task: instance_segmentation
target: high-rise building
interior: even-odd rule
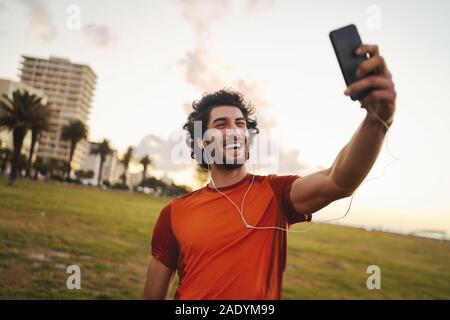
[[[63,126],[74,120],[81,120],[87,127],[96,81],[96,75],[89,66],[80,64],[72,63],[67,59],[52,57],[46,59],[22,55],[20,72],[21,82],[42,90],[48,98],[48,103],[50,103],[52,112],[50,122],[50,130],[42,133],[39,143],[39,147],[37,151],[37,155],[44,158],[53,158],[66,161],[69,159],[70,142],[61,140],[61,134]],[[73,171],[81,168],[88,151],[88,144],[85,139],[77,145],[72,162]]]

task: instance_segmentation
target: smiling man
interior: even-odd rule
[[[290,175],[255,175],[248,172],[245,163],[249,156],[252,132],[257,132],[257,122],[252,117],[252,109],[238,92],[223,90],[203,96],[201,100],[193,102],[193,111],[184,127],[188,132],[193,156],[203,167],[210,170],[211,180],[205,187],[173,200],[163,208],[155,225],[152,238],[152,255],[148,267],[143,299],[165,299],[175,271],[179,274],[179,283],[174,299],[280,299],[283,273],[286,266],[287,244],[286,229],[292,224],[311,220],[312,214],[336,200],[352,195],[370,171],[380,151],[386,131],[380,119],[390,126],[394,117],[396,95],[391,75],[376,45],[362,45],[357,53],[361,55],[369,54],[370,58],[359,65],[358,75],[361,79],[347,88],[345,94],[350,96],[367,89],[372,89],[371,93],[360,101],[362,108],[371,109],[348,143],[343,148],[329,168],[301,177],[295,171]],[[195,134],[195,123],[202,123],[202,135],[198,140]],[[376,75],[363,77],[375,70]]]

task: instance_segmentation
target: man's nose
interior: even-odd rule
[[[226,138],[231,140],[232,138],[235,142],[236,141],[245,137],[245,135],[242,129],[240,128],[235,126],[235,128],[227,128],[227,129],[225,133]]]
[[[233,130],[237,130],[238,128],[238,126],[234,123],[230,123],[228,127],[228,129]]]

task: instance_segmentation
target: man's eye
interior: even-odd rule
[[[246,125],[245,122],[241,122],[237,123],[238,126],[243,127]]]

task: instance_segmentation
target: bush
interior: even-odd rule
[[[127,186],[122,184],[123,183],[115,183],[112,187],[113,189],[128,190],[128,187]]]
[[[53,180],[61,182],[63,182],[67,180],[61,175],[57,174],[53,174],[49,177]]]

